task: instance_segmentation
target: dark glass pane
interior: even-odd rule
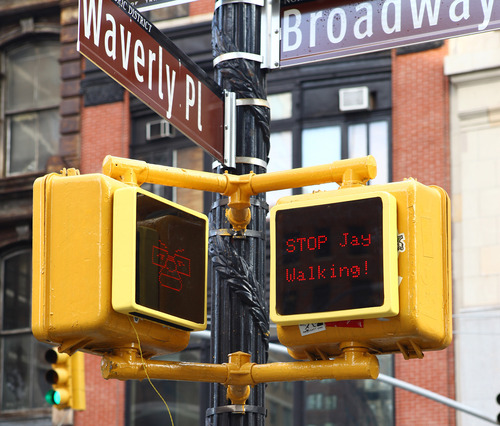
[[[34,77],[36,68],[36,53],[31,45],[25,45],[10,52],[7,57],[7,79],[9,83],[6,87],[7,96],[6,101],[7,110],[17,110],[32,107],[34,102],[34,93],[35,81]]]
[[[30,43],[16,48],[10,51],[7,56],[7,79],[9,83],[7,86],[7,111],[16,111],[33,108],[58,105],[60,97],[60,76],[58,59],[59,57],[59,43],[55,41],[43,41],[39,43]]]
[[[58,105],[60,98],[60,83],[59,58],[60,44],[55,41],[47,41],[37,45],[37,74],[36,72],[37,83],[35,89],[35,103],[38,107]]]
[[[349,380],[343,381],[323,380],[304,382],[305,392],[304,404],[306,425],[316,425],[369,426],[394,426],[393,389],[388,384],[373,380]],[[381,356],[379,359],[381,372],[392,375],[392,356]]]
[[[37,166],[37,170],[45,170],[48,161],[50,157],[58,152],[59,138],[59,113],[58,109],[50,110],[39,112],[38,133],[38,147]]]
[[[19,252],[14,255],[4,258],[3,263],[3,319],[2,326],[3,330],[10,330],[21,329],[30,327],[31,310],[31,251],[27,250],[22,252]]]
[[[271,382],[266,385],[265,404],[268,413],[265,422],[266,426],[293,426],[294,411],[293,399],[294,397],[294,388],[297,382]],[[292,360],[288,355],[272,352],[270,352],[268,362],[288,362]]]
[[[2,373],[3,377],[2,384],[2,410],[14,410],[29,407],[30,393],[30,377],[29,370],[31,361],[30,352],[30,347],[32,336],[27,335],[20,335],[8,336],[3,338],[3,358]]]
[[[9,145],[10,151],[8,169],[8,174],[37,171],[36,161],[37,127],[38,118],[36,113],[30,113],[13,116],[10,120],[10,132]]]
[[[167,403],[176,426],[191,426],[199,424],[200,414],[200,392],[201,384],[194,382],[159,381],[153,380],[155,386]],[[160,398],[146,379],[140,382],[134,381],[127,382],[129,399],[127,404],[129,416],[128,426],[144,426],[166,424],[170,424],[168,410]],[[199,351],[193,350],[189,350],[160,359],[176,361],[200,362],[200,355]]]
[[[58,109],[15,115],[9,119],[10,126],[9,149],[9,161],[8,174],[27,173],[45,169],[48,159],[57,152],[59,137],[59,116]]]
[[[2,337],[2,344],[3,359],[2,370],[2,398],[0,411],[49,407],[45,400],[45,393],[52,387],[45,381],[45,373],[50,365],[44,359],[45,352],[48,348],[48,345],[36,341],[32,335],[27,334]]]

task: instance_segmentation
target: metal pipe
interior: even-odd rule
[[[102,169],[103,174],[126,183],[134,183],[140,186],[144,183],[159,184],[169,186],[223,193],[229,190],[230,184],[229,174],[219,174],[152,164],[137,160],[115,157],[109,155],[104,158]],[[128,178],[131,171],[135,176],[135,182],[130,182]],[[231,190],[236,192],[236,186]]]
[[[423,388],[383,374],[379,374],[378,380],[385,383],[417,394],[440,403],[455,409],[471,415],[493,424],[498,425],[497,420],[487,416],[479,411],[471,407]]]
[[[247,199],[251,196],[270,191],[334,182],[342,185],[347,173],[354,182],[364,183],[375,177],[377,172],[376,162],[373,156],[342,160],[327,164],[263,174],[247,174],[243,175],[221,174],[150,164],[142,161],[110,156],[108,155],[104,160],[102,169],[104,174],[115,179],[139,185],[147,183],[215,192],[231,196],[239,192],[236,198]],[[131,172],[136,178],[130,178]]]
[[[339,184],[343,184],[347,171],[350,178],[360,184],[366,183],[367,181],[376,177],[377,171],[376,162],[373,156],[367,156],[359,158],[341,160],[328,164],[275,172],[259,175],[251,175],[249,183],[251,188],[250,192],[254,194],[271,191],[334,182]]]
[[[250,373],[253,381],[257,383],[280,382],[332,379],[340,380],[355,379],[376,379],[379,373],[379,366],[377,357],[375,355],[368,353],[366,349],[361,347],[346,347],[342,355],[332,360],[301,362],[281,362],[265,364],[259,364],[253,365]]]
[[[101,371],[104,379],[134,380],[142,380],[148,377],[151,379],[165,379],[172,380],[225,383],[229,374],[227,364],[190,363],[184,362],[166,361],[146,359],[140,359],[137,349],[122,349],[118,350],[113,353],[104,355],[101,364]]]
[[[343,344],[343,354],[332,360],[328,360],[304,362],[283,362],[264,364],[258,364],[250,362],[250,355],[243,352],[237,352],[229,355],[229,362],[225,364],[216,364],[168,361],[144,359],[140,357],[138,349],[134,348],[117,350],[103,356],[101,367],[102,374],[105,379],[136,380],[143,380],[144,378],[219,383],[227,385],[247,385],[254,386],[261,383],[306,380],[335,379],[339,380],[354,379],[374,379],[378,376],[379,368],[378,359],[364,347],[358,346],[353,342]]]

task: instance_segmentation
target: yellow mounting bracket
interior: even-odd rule
[[[376,176],[376,160],[371,156],[337,161],[329,164],[263,174],[232,175],[228,173],[220,174],[149,164],[143,161],[107,156],[103,163],[103,174],[128,184],[137,186],[147,183],[207,191],[216,192],[229,197],[227,217],[236,232],[245,230],[251,219],[250,208],[250,197],[265,192],[333,182],[337,183],[343,187],[362,185]]]
[[[105,379],[135,380],[150,379],[192,381],[224,384],[227,389],[227,396],[234,405],[241,407],[241,412],[244,412],[244,407],[250,393],[250,388],[260,383],[331,379],[341,380],[360,379],[377,379],[379,372],[378,358],[368,350],[367,346],[357,342],[347,342],[341,345],[342,351],[341,355],[332,360],[327,359],[318,361],[300,362],[280,362],[265,364],[257,364],[250,362],[250,355],[243,352],[229,353],[229,362],[225,364],[193,363],[142,359],[137,348],[123,349],[117,349],[112,353],[104,355],[101,365],[101,372]]]

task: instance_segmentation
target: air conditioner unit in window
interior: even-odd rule
[[[362,86],[363,87],[344,88],[339,90],[339,107],[340,111],[354,111],[371,110],[373,106],[372,103],[372,99],[370,95],[368,87]]]
[[[148,141],[155,140],[167,137],[175,137],[175,129],[170,123],[165,120],[158,120],[156,121],[151,121],[146,123],[146,140]]]

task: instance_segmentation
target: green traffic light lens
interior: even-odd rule
[[[46,393],[45,398],[48,404],[49,403],[51,405],[59,405],[61,402],[61,396],[60,392],[53,390],[51,390]]]

